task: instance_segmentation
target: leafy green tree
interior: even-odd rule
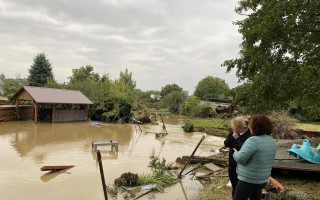
[[[143,91],[139,89],[135,89],[134,92],[134,96],[133,109],[136,110],[146,110],[148,108],[155,107],[152,105],[154,102],[155,101],[151,98],[151,94],[150,91]]]
[[[193,95],[192,95],[188,97],[187,97],[185,101],[182,103],[181,108],[181,112],[183,115],[192,116],[196,116],[196,115],[198,111],[200,106],[200,102],[199,98]]]
[[[85,81],[89,79],[95,81],[99,81],[100,79],[100,78],[99,74],[94,72],[93,66],[89,65],[85,65],[87,66],[83,66],[78,69],[72,69],[72,76],[68,77],[70,79],[70,83],[81,82],[81,81]]]
[[[320,1],[310,0],[301,1],[301,0],[282,1],[272,0],[267,1],[253,0],[241,0],[238,7],[236,8],[236,12],[247,17],[234,23],[239,26],[239,31],[242,35],[243,40],[241,44],[240,57],[232,60],[226,60],[223,64],[229,72],[233,68],[237,68],[237,75],[240,80],[248,81],[250,85],[247,95],[254,97],[248,99],[248,104],[250,108],[256,112],[271,110],[276,110],[287,109],[292,101],[298,102],[302,108],[313,107],[320,107],[319,99],[320,95],[320,83],[319,79],[320,75]],[[320,113],[318,113],[316,118],[320,119]]]
[[[133,103],[135,98],[134,94],[134,90],[128,85],[123,82],[115,82],[112,86],[110,91],[110,95],[109,95],[111,99],[115,100],[119,100],[126,101],[126,102],[131,104]]]
[[[227,84],[223,79],[211,76],[207,76],[198,83],[194,92],[194,95],[201,99],[212,98],[225,98],[226,95],[225,95],[228,91],[229,90],[229,86]]]
[[[59,83],[54,80],[55,79],[50,78],[44,86],[44,87],[51,88],[57,88],[62,89],[66,87],[65,83]]]
[[[167,95],[175,91],[178,92],[182,92],[183,90],[183,88],[182,88],[178,85],[175,83],[171,84],[169,84],[164,87],[163,86],[160,92],[161,97],[163,98]]]
[[[33,64],[28,71],[29,71],[28,82],[29,85],[32,86],[42,87],[43,86],[47,83],[49,79],[54,79],[53,72],[52,74],[52,69],[51,65],[49,61],[44,53],[40,53],[34,58],[34,62]]]
[[[183,91],[173,91],[167,95],[161,100],[165,107],[168,107],[170,112],[175,114],[179,114],[180,112],[182,103],[184,102],[187,97],[187,93]]]
[[[16,77],[17,78],[6,78],[2,73],[0,78],[3,82],[2,88],[4,93],[3,95],[9,98],[11,98],[22,86],[27,84],[27,80],[25,78],[21,78],[19,73]]]
[[[72,89],[81,91],[82,93],[88,97],[91,101],[95,101],[104,102],[105,100],[110,98],[113,85],[113,83],[110,79],[108,74],[105,74],[100,77],[99,74],[94,72],[93,66],[89,65],[86,65],[81,67],[77,69],[72,69],[73,74],[69,77],[70,81],[66,86],[67,89]]]
[[[103,74],[100,78],[99,74],[94,72],[94,68],[90,65],[80,67],[79,69],[72,69],[73,74],[69,77],[70,81],[66,87],[69,89],[74,89],[79,90],[95,103],[91,107],[92,119],[97,120],[101,120],[111,122],[127,123],[131,117],[131,113],[132,105],[135,99],[134,90],[132,87],[134,85],[127,84],[128,82],[124,81],[126,75],[131,76],[129,72],[120,73],[120,79],[116,81],[111,80],[108,74]]]
[[[120,73],[119,79],[116,81],[122,83],[126,85],[133,90],[133,88],[134,90],[136,86],[136,82],[137,81],[133,80],[132,76],[132,72],[129,73],[128,69],[126,68],[124,72],[122,70]]]

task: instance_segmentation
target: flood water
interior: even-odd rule
[[[185,133],[177,122],[166,122],[167,136],[159,139],[155,137],[155,132],[161,132],[162,125],[140,125],[142,133],[137,125],[129,124],[124,125],[110,124],[93,125],[89,122],[59,123],[55,124],[47,123],[41,123],[35,124],[31,121],[21,121],[17,122],[9,122],[0,124],[0,200],[7,200],[103,200],[104,198],[99,168],[96,161],[97,157],[91,146],[93,140],[113,139],[119,142],[119,150],[117,154],[108,146],[99,147],[102,155],[102,161],[107,185],[112,185],[115,179],[120,177],[122,173],[129,172],[141,174],[150,172],[149,163],[151,154],[163,158],[169,163],[174,162],[177,157],[191,154],[203,135],[207,136],[194,155],[204,156],[214,154],[209,150],[221,148],[224,138],[215,137],[201,133]],[[202,186],[197,180],[191,180],[189,176],[185,176],[181,181],[170,187],[166,188],[163,193],[153,192],[138,199],[190,199],[198,193]],[[76,165],[63,173],[58,172],[48,173],[39,169],[47,165]],[[123,195],[119,193],[115,199],[123,199]]]

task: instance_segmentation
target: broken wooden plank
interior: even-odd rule
[[[222,168],[212,163],[207,163],[203,166],[206,168],[214,172],[217,171],[221,170]]]
[[[62,165],[58,166],[45,166],[41,167],[41,171],[56,171],[68,169],[74,167],[74,165]]]
[[[214,163],[212,164],[227,166],[227,159],[217,158],[209,157],[193,156],[190,161],[189,163],[191,164],[202,163],[200,164],[210,163]],[[189,156],[182,156],[181,160],[180,158],[175,161],[179,160],[179,162],[186,162],[189,158]]]

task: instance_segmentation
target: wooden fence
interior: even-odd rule
[[[56,110],[55,115],[55,122],[63,122],[80,121],[87,121],[88,119],[88,111],[86,110]]]
[[[19,116],[17,116],[16,107],[13,105],[0,105],[0,120],[4,121],[29,120],[33,120],[33,116],[34,110],[33,106],[19,106]],[[57,110],[56,109],[54,122],[62,122],[81,121],[85,121],[89,119],[87,110]],[[39,121],[48,122],[52,122],[52,110],[50,109],[41,109],[39,112]]]
[[[32,120],[33,118],[33,106],[20,106],[18,107],[19,111],[19,117],[17,114],[15,105],[1,105],[0,108],[0,119],[4,121],[11,121],[20,120]]]

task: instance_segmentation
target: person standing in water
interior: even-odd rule
[[[229,147],[228,169],[229,180],[230,180],[232,187],[232,198],[233,198],[235,191],[236,186],[238,182],[238,179],[236,171],[237,163],[233,158],[234,148],[239,151],[245,141],[250,137],[250,131],[247,127],[247,125],[246,118],[242,116],[239,116],[232,119],[231,124],[232,129],[229,133],[225,141],[224,142],[225,147]]]

